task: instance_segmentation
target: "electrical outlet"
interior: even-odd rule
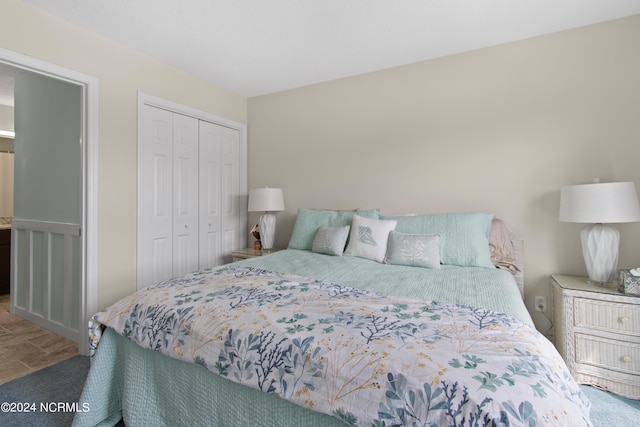
[[[535,310],[539,312],[546,312],[547,310],[547,298],[544,296],[536,296],[535,299]]]

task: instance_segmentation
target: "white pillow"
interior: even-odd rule
[[[397,220],[381,220],[362,217],[357,215],[353,215],[350,237],[348,245],[344,255],[359,257],[373,260],[378,262],[382,262],[386,255],[389,233],[394,230],[397,223]]]

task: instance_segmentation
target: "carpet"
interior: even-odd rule
[[[70,426],[76,411],[91,410],[79,401],[86,376],[90,366],[88,356],[76,356],[0,386],[0,404],[3,405],[0,414],[0,426],[7,427],[65,427]],[[639,425],[640,415],[640,400],[631,400],[588,386],[580,386],[592,403],[591,416],[595,427],[630,427]],[[14,412],[5,412],[7,403],[13,407]]]
[[[88,357],[79,355],[35,372],[24,377],[13,380],[0,386],[0,426],[7,427],[12,426],[55,427],[70,426],[74,417],[76,410],[85,410],[79,400],[90,365]]]
[[[640,400],[635,400],[629,399],[586,385],[580,385],[583,391],[591,402],[591,419],[595,427],[634,427],[640,425]]]

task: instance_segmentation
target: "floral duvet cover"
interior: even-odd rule
[[[530,326],[510,316],[481,308],[386,296],[359,289],[256,268],[231,265],[220,269],[201,271],[167,281],[132,294],[92,318],[89,327],[93,352],[97,348],[103,327],[108,326],[143,347],[183,361],[193,362],[228,379],[278,396],[308,409],[332,415],[350,425],[365,426],[421,425],[590,425],[588,401],[571,377],[563,361],[551,343]]]

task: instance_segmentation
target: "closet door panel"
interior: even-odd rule
[[[200,268],[204,268],[224,264],[220,230],[221,222],[221,181],[220,176],[221,172],[220,161],[221,131],[223,127],[208,122],[200,121],[200,151],[199,155],[200,197],[199,215],[200,219],[200,246],[199,250],[200,260]]]
[[[172,277],[173,242],[172,221],[173,197],[172,193],[173,155],[173,122],[172,113],[155,107],[145,106],[140,152],[139,167],[139,177],[141,181],[139,199],[141,212],[140,217],[145,219],[139,224],[140,230],[138,254],[139,282],[140,288]]]
[[[222,249],[223,253],[229,254],[234,250],[244,246],[247,237],[242,234],[243,227],[239,223],[244,216],[240,212],[242,196],[241,191],[240,168],[240,132],[237,130],[220,126],[221,136],[221,160],[222,166],[221,181],[221,195],[220,199],[222,204],[221,229],[222,233]]]
[[[185,274],[198,269],[198,195],[199,191],[198,184],[198,119],[178,114],[173,114],[173,229],[173,276]]]
[[[153,153],[153,191],[148,193],[153,199],[153,210],[151,226],[152,234],[146,245],[145,255],[151,257],[152,272],[148,285],[172,277],[173,237],[171,232],[172,222],[172,184],[171,180],[172,172],[172,162],[171,153]]]

